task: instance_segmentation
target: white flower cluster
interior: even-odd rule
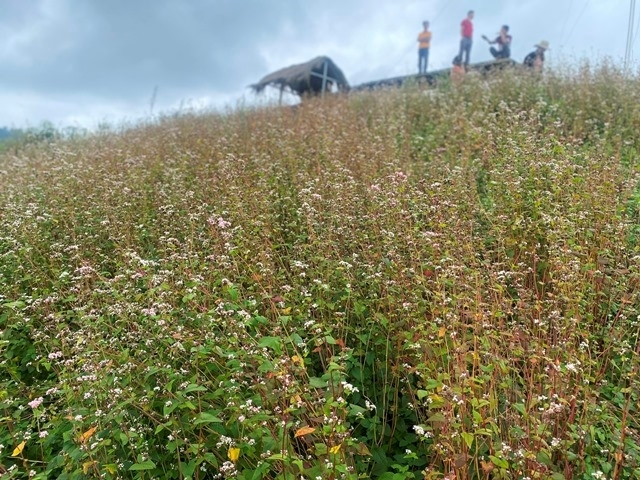
[[[431,431],[425,430],[424,426],[420,425],[414,425],[413,428],[417,436],[422,438],[423,439],[428,439],[433,437],[433,433]]]
[[[343,380],[342,385],[344,391],[347,395],[351,394],[355,392],[359,392],[359,389],[351,384],[344,381]]]

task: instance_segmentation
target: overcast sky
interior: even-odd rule
[[[448,67],[459,46],[459,24],[470,8],[476,11],[472,62],[490,59],[487,46],[479,35],[494,36],[502,24],[509,24],[513,38],[512,57],[519,61],[543,38],[551,43],[550,59],[554,63],[609,55],[622,64],[626,42],[630,0],[321,0],[302,0],[0,0],[0,125],[19,127],[36,126],[47,119],[59,127],[74,126],[94,127],[101,122],[116,124],[148,116],[155,86],[154,113],[175,111],[180,108],[233,106],[255,102],[254,96],[246,87],[271,71],[321,55],[329,55],[344,72],[351,84],[412,73],[417,69],[417,37],[423,19],[431,20],[433,36],[429,69]],[[640,35],[635,35],[634,55],[640,60]]]

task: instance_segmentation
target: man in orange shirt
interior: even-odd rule
[[[419,59],[419,74],[425,74],[427,70],[429,53],[430,46],[430,42],[432,37],[432,33],[429,29],[429,22],[424,20],[423,25],[423,31],[418,35],[419,49],[418,53]]]

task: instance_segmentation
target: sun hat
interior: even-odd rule
[[[538,43],[539,44],[533,45],[536,47],[543,48],[541,49],[548,50],[549,48],[549,42],[545,40],[543,40]]]

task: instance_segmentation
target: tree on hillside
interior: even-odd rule
[[[21,130],[5,127],[0,127],[0,141],[3,140],[14,137],[19,136],[22,132]]]

